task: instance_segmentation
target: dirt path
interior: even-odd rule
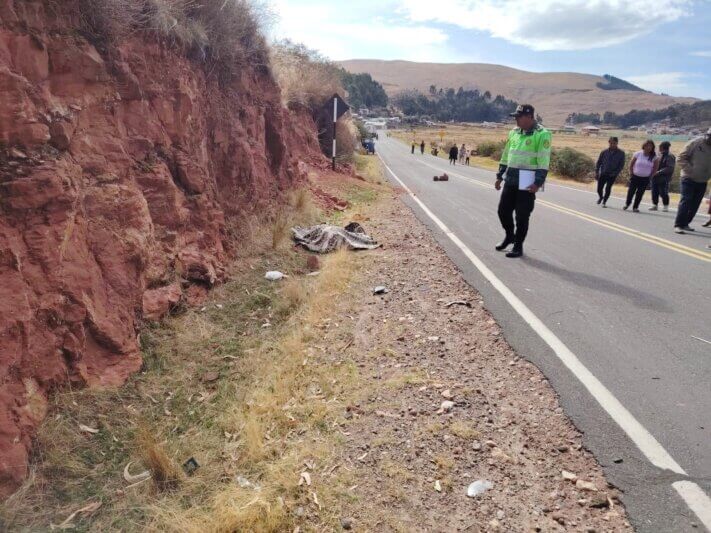
[[[513,352],[475,290],[469,287],[428,231],[399,199],[392,198],[364,224],[385,246],[375,253],[355,291],[363,296],[341,304],[338,319],[355,322],[353,343],[345,352],[333,355],[339,361],[354,361],[367,385],[358,401],[346,407],[341,427],[345,441],[342,460],[355,484],[351,488],[353,499],[344,512],[345,526],[364,531],[631,531],[616,490],[608,485],[597,462],[581,445],[581,436],[561,410],[556,395],[540,372]],[[490,481],[494,487],[474,498],[467,497],[467,486],[478,480]],[[381,284],[390,290],[386,295],[372,295],[372,288]],[[564,469],[573,479],[564,479]],[[328,345],[329,332],[323,340]]]

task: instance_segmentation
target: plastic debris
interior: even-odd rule
[[[384,286],[378,286],[373,289],[373,294],[376,295],[386,294],[390,292],[388,288]]]
[[[131,484],[139,483],[151,478],[151,472],[147,470],[138,474],[134,475],[130,473],[130,468],[134,461],[130,461],[132,462],[127,463],[125,467],[123,472],[123,476],[126,481]]]
[[[477,480],[469,485],[467,491],[467,496],[472,498],[478,496],[482,494],[493,487],[493,483],[487,480]]]
[[[269,281],[276,281],[289,277],[287,276],[281,272],[277,271],[269,271],[265,274],[265,278]]]
[[[196,459],[193,456],[183,463],[182,467],[184,471],[187,475],[192,475],[200,466]]]

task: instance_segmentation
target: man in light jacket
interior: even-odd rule
[[[675,222],[675,232],[681,234],[695,230],[688,226],[695,216],[706,192],[708,182],[711,177],[711,127],[704,136],[693,139],[684,147],[677,160],[681,170],[681,197]]]

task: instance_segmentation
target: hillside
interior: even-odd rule
[[[426,93],[430,85],[486,91],[514,100],[533,104],[548,124],[557,125],[562,124],[570,113],[603,113],[607,111],[625,113],[634,109],[657,109],[681,102],[692,102],[694,98],[679,98],[632,90],[612,90],[600,88],[597,84],[606,84],[610,82],[602,76],[566,72],[532,73],[494,64],[445,64],[398,61],[364,60],[357,59],[340,62],[345,69],[354,73],[367,73],[382,84],[390,97],[405,89],[417,89]]]

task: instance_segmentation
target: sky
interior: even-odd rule
[[[711,0],[500,0],[363,0],[344,2],[329,0],[272,0],[272,6],[277,18],[271,30],[273,39],[286,38],[316,50],[334,60],[357,59],[398,59],[423,62],[463,63],[470,62],[499,64],[535,72],[560,71],[615,75],[654,92],[711,99]]]

